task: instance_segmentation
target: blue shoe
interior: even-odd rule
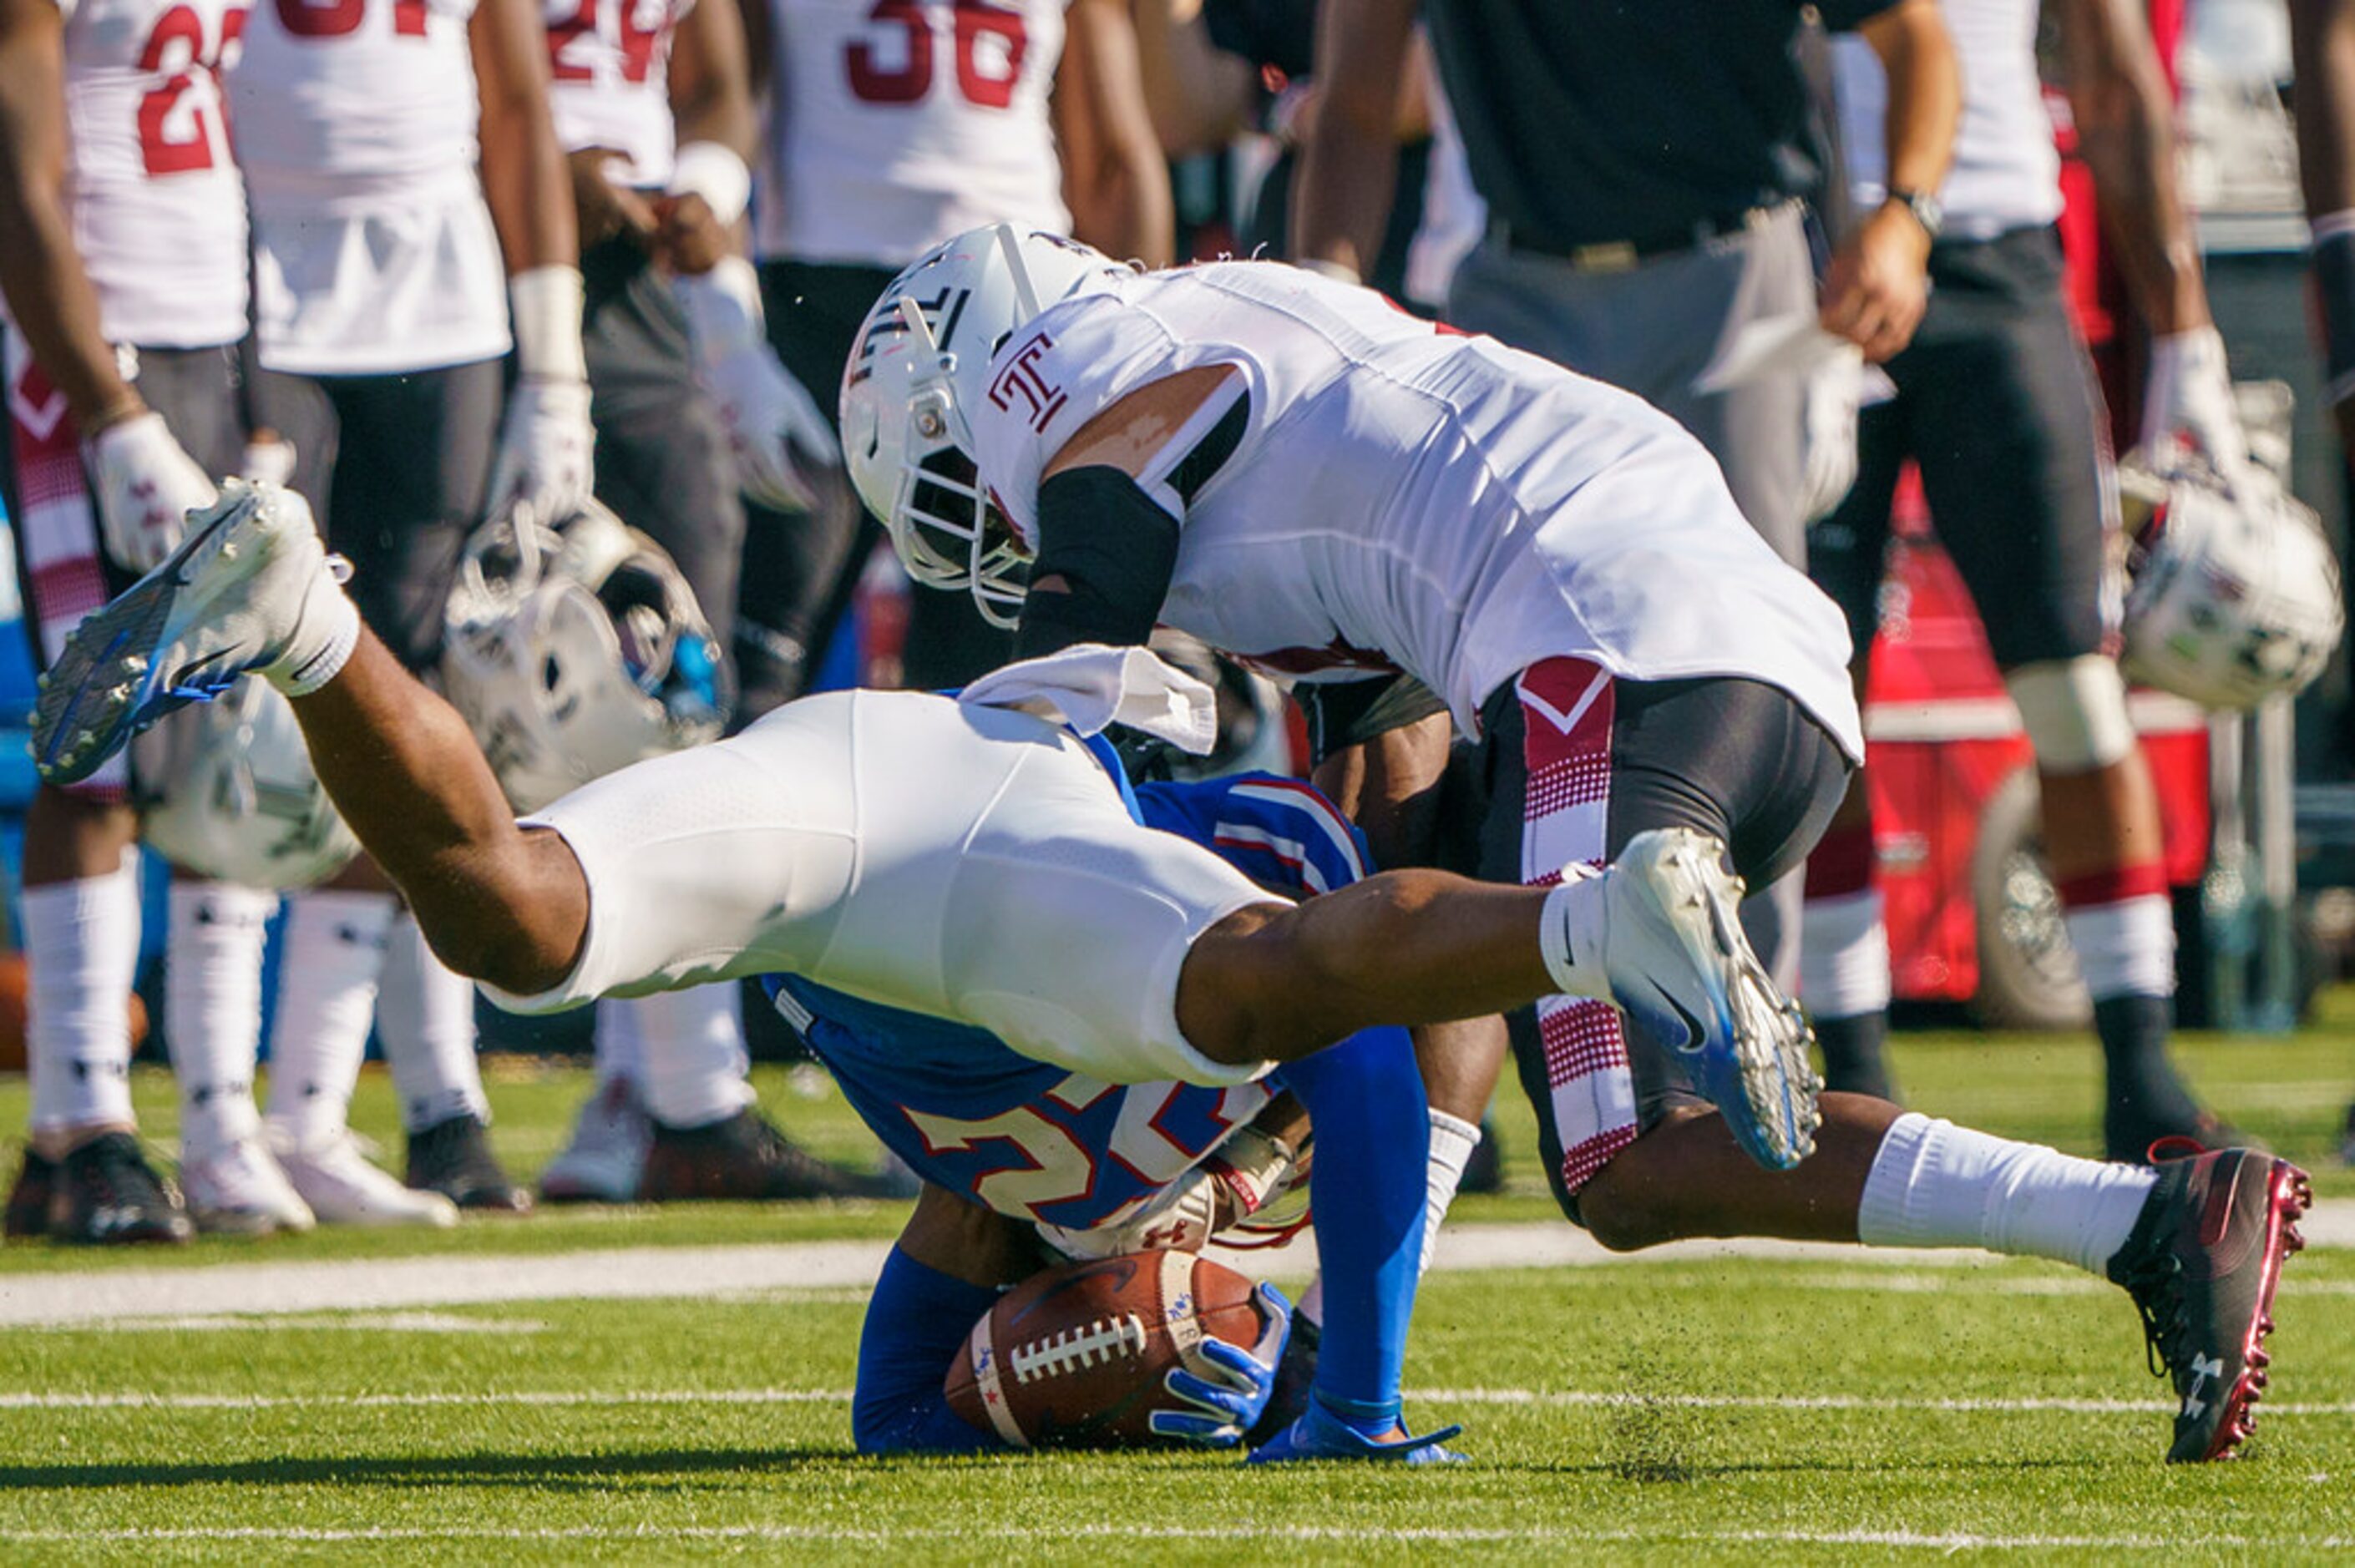
[[[1685,828],[1637,833],[1605,872],[1607,924],[1604,960],[1617,1004],[1653,1036],[1678,1051],[1695,1074],[1700,1092],[1718,1107],[1742,1149],[1768,1170],[1790,1170],[1813,1151],[1821,1083],[1811,1063],[1812,1033],[1797,1005],[1781,993],[1750,947],[1738,916],[1743,885],[1723,869],[1724,845],[1714,837]]]
[[[299,683],[307,668],[328,669],[348,652],[358,628],[306,504],[291,492],[230,479],[214,506],[191,514],[184,541],[169,557],[115,599],[83,620],[41,681],[32,738],[33,758],[43,780],[64,786],[89,777],[134,736],[176,708],[215,697],[248,672],[284,669]]]
[[[1248,1463],[1280,1463],[1310,1460],[1348,1460],[1421,1464],[1467,1462],[1465,1457],[1443,1446],[1444,1442],[1461,1434],[1461,1425],[1452,1425],[1423,1436],[1411,1436],[1401,1441],[1379,1441],[1361,1435],[1326,1410],[1313,1396],[1305,1413],[1275,1437],[1251,1452]]]

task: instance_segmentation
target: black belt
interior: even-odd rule
[[[1625,238],[1568,246],[1515,230],[1502,219],[1490,219],[1487,233],[1488,244],[1508,251],[1564,261],[1579,270],[1600,272],[1628,271],[1643,261],[1695,249],[1716,239],[1763,229],[1796,203],[1786,201],[1701,218],[1681,231],[1640,238]]]

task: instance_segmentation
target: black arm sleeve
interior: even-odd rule
[[[1034,563],[1015,651],[1018,660],[1047,655],[1076,643],[1142,644],[1153,631],[1175,567],[1180,524],[1130,476],[1115,467],[1088,466],[1068,470],[1047,479],[1039,490],[1039,552]],[[1065,588],[1040,588],[1059,577]]]

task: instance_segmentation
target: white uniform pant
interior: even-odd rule
[[[601,779],[524,821],[561,834],[584,870],[591,899],[588,936],[575,969],[559,985],[529,998],[489,992],[501,1006],[529,1012],[763,973],[788,972],[876,1002],[982,1027],[1020,1053],[1114,1084],[1173,1079],[1220,1085],[1252,1080],[1273,1065],[1215,1065],[1185,1041],[1175,1016],[1178,974],[1195,938],[1227,915],[1271,897],[1207,849],[1134,822],[1105,770],[1067,730],[1025,714],[920,694],[855,691],[792,703],[730,740],[640,764]]]

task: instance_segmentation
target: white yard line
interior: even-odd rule
[[[109,1392],[0,1391],[0,1410],[252,1411],[275,1409],[410,1408],[464,1405],[558,1408],[847,1404],[853,1397],[848,1389],[760,1388],[706,1390],[548,1390],[382,1393],[368,1394],[272,1394]],[[2172,1411],[2170,1401],[2073,1397],[1976,1397],[1695,1394],[1477,1387],[1410,1389],[1408,1399],[1431,1405],[1795,1410],[1881,1413],[2019,1414],[2046,1413],[2147,1417]],[[2355,1402],[2268,1401],[2261,1408],[2267,1416],[2355,1416]]]
[[[1827,1531],[1551,1526],[1397,1528],[1296,1525],[1022,1524],[980,1519],[953,1527],[882,1528],[812,1525],[501,1527],[206,1527],[0,1531],[0,1542],[30,1544],[238,1542],[301,1544],[424,1542],[599,1542],[652,1544],[696,1542],[912,1543],[986,1540],[1039,1543],[1085,1541],[1263,1542],[1429,1544],[1624,1543],[1875,1546],[1946,1552],[1966,1550],[2194,1550],[2206,1556],[2218,1550],[2327,1552],[2355,1547],[2355,1537],[2288,1535],[2018,1534],[1866,1530]]]
[[[889,1248],[882,1242],[815,1242],[747,1245],[606,1248],[549,1255],[430,1256],[294,1264],[262,1263],[0,1276],[0,1326],[165,1325],[155,1320],[252,1315],[280,1316],[566,1299],[714,1298],[728,1293],[863,1288],[872,1285]],[[1567,1224],[1456,1225],[1443,1232],[1434,1266],[1443,1271],[1597,1266],[1633,1268],[1668,1263],[1750,1257],[1846,1266],[1829,1287],[1925,1290],[1924,1273],[1986,1268],[1998,1260],[1973,1250],[1877,1250],[1842,1245],[1742,1241],[1687,1242],[1633,1255],[1613,1255]],[[2302,1227],[2313,1246],[2355,1246],[2355,1199],[2318,1203]],[[1315,1266],[1313,1246],[1303,1243],[1278,1254],[1220,1255],[1247,1273],[1301,1278]],[[2105,1287],[2059,1274],[1989,1279],[1990,1287],[2029,1294]],[[2328,1294],[2349,1293],[2345,1282],[2322,1281],[2314,1287]],[[1872,1284],[1881,1269],[1892,1269],[1886,1287]]]

